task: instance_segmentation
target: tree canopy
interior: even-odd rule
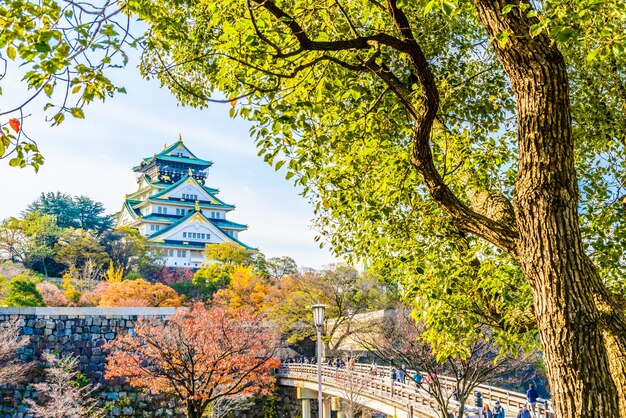
[[[626,4],[621,0],[518,0],[392,0],[380,1],[274,0],[136,0],[111,5],[112,13],[121,9],[147,23],[141,69],[144,76],[158,78],[183,104],[202,107],[213,101],[230,101],[230,114],[253,121],[252,133],[264,159],[302,187],[316,209],[318,229],[329,238],[334,250],[367,260],[403,285],[420,310],[427,305],[431,315],[441,312],[441,320],[433,325],[444,331],[460,327],[479,333],[487,323],[504,349],[534,340],[533,313],[560,417],[626,416],[626,320],[624,316],[623,179],[626,136],[625,44]],[[125,39],[113,26],[63,25],[76,4],[66,1],[37,4],[9,0],[0,9],[5,29],[0,38],[3,57],[23,59],[33,70],[25,80],[33,89],[47,92],[67,69],[79,100],[90,101],[115,89],[101,73]],[[12,165],[26,165],[22,153],[35,150],[19,144],[21,105],[14,110],[15,119],[4,121],[2,143],[16,152]],[[75,62],[89,52],[81,46],[95,32],[94,49],[105,57],[80,66]],[[462,307],[455,313],[446,307],[451,301]],[[106,20],[106,12],[86,19]]]

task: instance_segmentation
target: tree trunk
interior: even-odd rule
[[[528,34],[530,25],[537,22],[514,10],[504,16],[501,12],[507,0],[476,0],[476,7],[484,26],[492,37],[506,30],[512,33],[504,48],[494,42],[496,53],[509,77],[516,98],[519,144],[519,162],[515,204],[519,237],[516,255],[532,288],[536,316],[557,416],[564,418],[626,417],[626,323],[623,313],[607,292],[597,271],[583,251],[578,214],[578,189],[574,164],[574,145],[572,135],[567,73],[563,57],[548,37],[542,34],[532,39]]]
[[[187,417],[190,418],[202,418],[203,413],[204,411],[195,404],[195,402],[188,400],[187,403]]]

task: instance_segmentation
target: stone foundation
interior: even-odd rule
[[[102,346],[120,334],[133,333],[135,322],[140,318],[166,320],[175,313],[176,308],[0,308],[0,323],[10,320],[17,320],[22,334],[30,337],[30,344],[18,353],[21,360],[27,362],[39,358],[42,352],[49,351],[65,356],[71,355],[79,360],[79,370],[87,376],[92,383],[100,385],[99,395],[102,404],[109,408],[109,415],[113,417],[174,417],[185,416],[176,405],[154,396],[149,396],[116,379],[112,381],[104,381],[105,355],[102,350]],[[238,411],[229,414],[223,418],[301,418],[301,406],[295,395],[295,388],[279,387],[272,397],[259,399],[249,411]],[[28,418],[23,400],[27,398],[36,399],[39,394],[27,383],[14,386],[0,386],[0,418]],[[36,372],[31,378],[30,383],[40,381],[43,377]]]

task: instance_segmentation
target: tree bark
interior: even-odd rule
[[[565,418],[626,417],[625,371],[626,367],[626,324],[623,313],[607,291],[597,271],[584,252],[579,226],[578,207],[579,198],[574,162],[574,143],[572,137],[568,82],[564,58],[548,37],[542,34],[534,38],[529,37],[529,26],[537,21],[528,18],[516,9],[505,15],[501,12],[507,0],[476,0],[475,4],[482,23],[492,37],[506,30],[511,34],[504,48],[494,42],[496,53],[509,77],[516,98],[519,144],[519,162],[515,201],[516,221],[519,233],[517,248],[517,257],[532,288],[536,316],[557,416]]]

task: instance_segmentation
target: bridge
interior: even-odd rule
[[[339,368],[322,365],[322,388],[324,399],[322,418],[330,418],[333,410],[338,418],[350,418],[354,409],[354,403],[392,418],[438,418],[442,416],[434,399],[425,388],[418,388],[408,379],[409,383],[405,384],[392,381],[390,368],[378,366],[375,374],[371,373],[370,365],[358,364],[351,368]],[[317,379],[317,364],[283,363],[279,371],[279,381],[282,386],[296,387],[298,397],[302,402],[302,418],[311,418],[311,405],[316,403],[318,386]],[[489,404],[492,410],[496,401],[500,401],[501,405],[505,408],[507,417],[515,417],[519,408],[527,402],[525,394],[480,384],[474,390],[482,393],[485,404]],[[545,418],[553,416],[546,400],[540,399],[537,405],[537,418]],[[439,382],[447,388],[449,393],[453,392],[455,379],[438,375]],[[478,416],[473,407],[473,399],[468,399],[468,417]],[[458,403],[451,401],[454,408]]]

